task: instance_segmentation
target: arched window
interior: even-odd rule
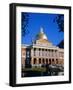
[[[52,64],[55,64],[55,62],[53,58],[52,60]]]
[[[52,59],[52,62],[54,62],[54,59]]]
[[[36,58],[34,58],[34,64],[36,64]]]
[[[39,64],[41,64],[41,58],[39,58]]]
[[[49,64],[51,64],[51,59],[49,59]]]
[[[42,59],[44,65],[45,61],[43,58],[43,61]]]
[[[46,64],[48,64],[48,59],[46,59]]]

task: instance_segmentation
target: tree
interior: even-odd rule
[[[62,40],[57,46],[60,48],[64,48],[64,40]]]
[[[58,15],[57,15],[54,21],[57,23],[59,30],[59,32],[64,32],[64,15],[60,14]],[[59,48],[64,48],[64,40],[60,41],[60,42],[57,46],[61,47]]]
[[[59,30],[59,32],[64,32],[64,15],[60,14],[58,14],[55,19],[54,21],[57,23]]]
[[[22,17],[21,20],[22,24],[21,27],[22,31],[20,32],[22,32],[22,36],[25,36],[28,32],[27,28],[28,24],[29,17],[28,13],[22,13]]]

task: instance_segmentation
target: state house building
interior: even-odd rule
[[[64,63],[64,49],[58,47],[53,45],[49,40],[48,42],[48,39],[46,35],[43,31],[43,28],[40,28],[40,32],[35,36],[35,41],[34,39],[31,45],[28,45],[22,44],[21,49],[21,60],[22,68],[25,67],[29,66],[30,64],[32,67],[37,66],[35,67],[39,66],[46,65],[46,64],[57,65],[63,65]]]

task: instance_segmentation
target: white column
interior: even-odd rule
[[[38,56],[38,49],[36,47],[36,56]]]
[[[34,51],[33,50],[35,49],[31,49],[31,56],[34,56]]]

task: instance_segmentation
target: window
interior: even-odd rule
[[[36,48],[34,48],[34,56],[36,56]]]
[[[53,58],[52,60],[52,64],[55,64],[55,62]]]
[[[43,63],[45,63],[45,60],[43,58]]]
[[[36,64],[36,58],[34,58],[34,64]]]
[[[42,56],[44,56],[44,49],[42,49]]]
[[[52,62],[54,62],[54,59],[52,59]]]
[[[49,64],[51,64],[51,59],[49,59]]]
[[[41,59],[39,59],[39,64],[41,64]]]
[[[48,64],[48,59],[46,59],[46,64]]]

